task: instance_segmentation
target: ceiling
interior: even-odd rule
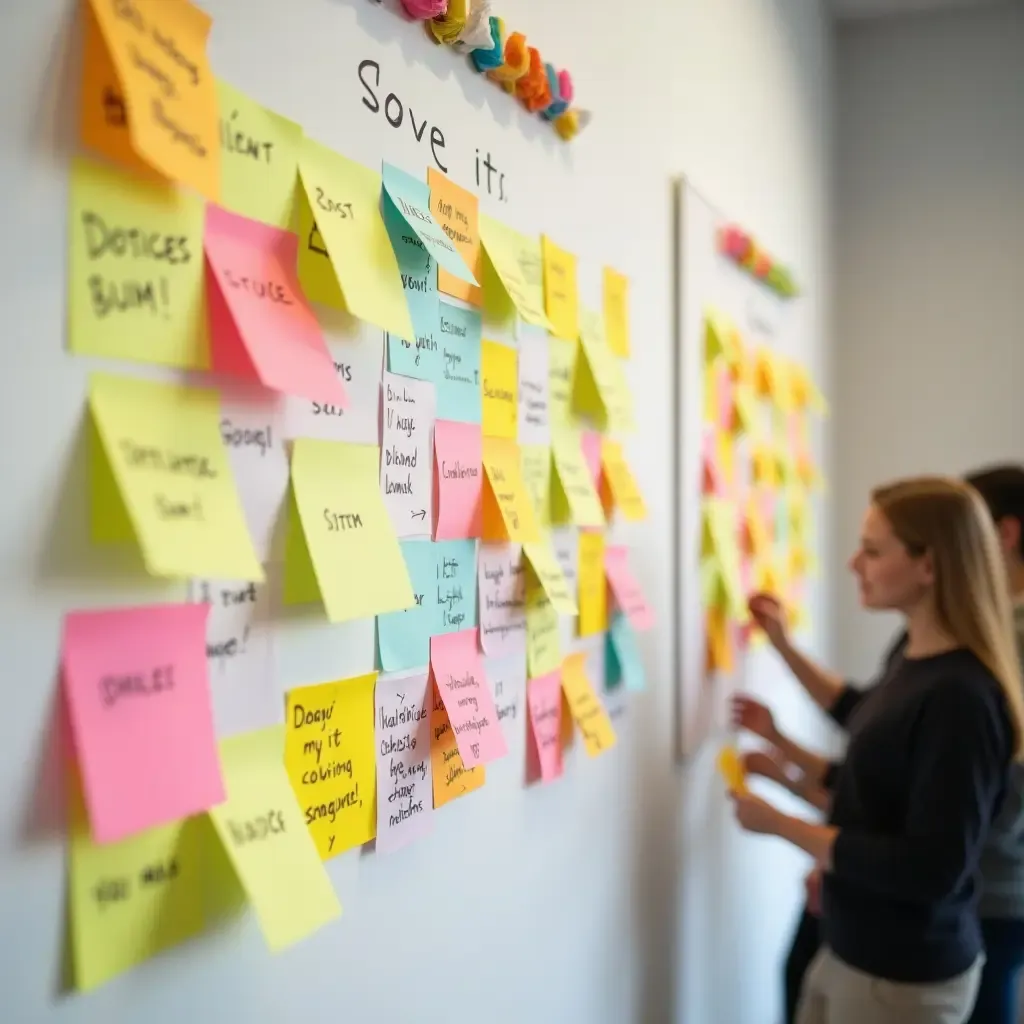
[[[1001,0],[832,0],[833,7],[840,18],[867,18],[921,11],[929,11],[954,8],[964,8],[990,6]]]

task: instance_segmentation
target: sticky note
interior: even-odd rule
[[[644,690],[646,684],[644,667],[635,633],[625,615],[619,613],[613,616],[609,632],[609,644],[615,660],[614,677],[625,683],[627,689],[633,691]],[[613,672],[609,670],[609,677],[613,677]]]
[[[69,793],[69,871],[68,894],[74,985],[80,991],[90,991],[161,952],[201,933],[205,925],[201,852],[201,819],[193,818],[148,830],[116,842],[101,845],[92,839],[80,790],[74,785]]]
[[[742,794],[747,791],[746,774],[742,759],[736,748],[730,745],[720,749],[716,762],[718,770],[730,791]]]
[[[434,591],[437,562],[434,545],[425,540],[409,540],[401,543],[401,551],[412,587],[414,600],[410,608],[377,616],[377,637],[381,667],[386,672],[394,672],[427,665],[429,661],[429,644],[436,622]]]
[[[338,622],[409,608],[413,603],[412,589],[399,546],[378,486],[379,448],[369,445],[355,445],[303,438],[295,440],[292,452],[292,498],[286,543],[284,603],[306,603],[320,599],[330,622]]]
[[[633,401],[622,366],[605,339],[603,323],[593,311],[580,310],[580,350],[582,357],[579,361],[573,383],[573,407],[595,419],[603,429],[622,432],[632,431],[635,425]]]
[[[719,607],[709,607],[706,612],[707,662],[709,671],[728,674],[734,670],[734,658],[726,609]]]
[[[215,391],[95,373],[90,376],[90,485],[93,541],[100,543],[137,542],[149,573],[158,576],[177,578],[208,575],[241,580],[261,580],[264,574],[252,546],[221,437],[219,395]]]
[[[342,910],[308,829],[284,767],[285,728],[282,724],[223,740],[220,751],[227,790],[227,801],[209,812],[218,835],[253,906],[267,945],[274,952],[287,948],[339,916]]]
[[[254,381],[271,390],[345,407],[348,402],[347,392],[334,371],[334,366],[316,316],[306,300],[295,272],[297,241],[295,234],[228,212],[212,204],[208,208],[204,244],[208,268],[208,294],[213,371]]]
[[[439,356],[434,378],[437,391],[437,413],[439,418],[480,424],[482,416],[481,375],[482,350],[481,333],[481,317],[479,312],[454,306],[442,301],[439,305],[439,322],[436,336],[439,340]]]
[[[482,544],[479,549],[478,564],[479,617],[481,649],[491,658],[525,653],[526,643],[525,592],[525,574],[523,570],[521,545],[508,544]]]
[[[752,497],[747,500],[744,510],[744,528],[748,553],[757,560],[771,552],[771,536],[767,524],[756,499]]]
[[[222,80],[216,82],[220,115],[221,175],[220,204],[230,211],[275,227],[288,230],[291,226],[297,180],[298,160],[303,134],[299,125],[262,106],[245,94]]]
[[[443,634],[465,631],[477,625],[477,573],[476,542],[471,540],[448,540],[434,543],[435,567],[433,597],[435,619],[432,629],[432,634]]]
[[[416,337],[404,295],[398,264],[380,212],[381,175],[311,140],[304,139],[299,164],[304,193],[299,202],[298,227],[299,245],[298,274],[308,298],[329,305],[340,305],[359,318],[408,340]]]
[[[531,735],[538,761],[539,774],[542,781],[549,782],[560,777],[563,772],[562,741],[562,688],[560,670],[555,670],[545,675],[531,679],[527,685],[527,701]]]
[[[557,614],[562,615],[576,615],[578,610],[575,594],[564,574],[549,543],[545,541],[523,543],[523,553],[528,560],[534,576],[545,592]]]
[[[552,519],[552,506],[550,485],[552,468],[551,448],[546,445],[525,445],[520,448],[521,466],[523,480],[532,501],[538,524],[543,527],[550,526]]]
[[[436,517],[435,540],[469,538],[477,538],[481,535],[483,493],[482,438],[480,425],[455,422],[438,419],[435,424],[434,437],[436,475]]]
[[[460,187],[435,168],[430,167],[427,172],[431,212],[459,253],[477,284],[469,282],[450,272],[441,264],[438,268],[438,289],[444,293],[478,307],[482,305],[483,298],[479,283],[483,281],[483,255],[479,232],[478,199],[474,194]]]
[[[62,647],[63,681],[93,840],[108,844],[205,810],[225,798],[214,734],[205,646],[207,607],[196,603],[76,612],[65,617]]]
[[[474,628],[431,638],[430,666],[436,687],[448,716],[464,767],[471,768],[499,759],[507,754],[507,747],[497,716],[491,692],[484,673],[483,664],[478,647],[478,630]]]
[[[486,780],[486,769],[483,763],[469,769],[463,763],[456,737],[440,694],[436,685],[432,685],[432,705],[430,722],[431,734],[431,757],[434,810],[438,809],[447,803],[483,786]]]
[[[627,547],[608,545],[605,549],[605,573],[618,607],[625,613],[634,629],[643,631],[652,628],[654,624],[653,613],[629,565]]]
[[[158,182],[148,182],[117,169],[74,156],[70,169],[68,289],[68,348],[73,352],[183,368],[205,368],[208,364],[203,247],[204,205],[200,197]]]
[[[399,168],[385,162],[383,166],[383,185],[387,196],[426,249],[441,267],[457,278],[470,284],[479,284],[458,249],[431,213],[430,191],[427,183],[419,180]]]
[[[580,531],[573,526],[561,526],[552,529],[550,534],[551,544],[556,559],[568,584],[571,593],[575,595],[578,590],[579,564],[579,539]]]
[[[702,555],[713,555],[717,560],[730,616],[745,622],[747,615],[747,603],[740,573],[739,536],[735,506],[731,503],[714,499],[705,499],[702,504],[703,528]]]
[[[578,585],[579,599],[579,636],[587,636],[606,631],[608,627],[607,616],[607,589],[604,567],[605,537],[602,532],[585,529],[580,532],[578,549],[579,565]]]
[[[551,325],[551,333],[564,340],[575,341],[579,333],[576,257],[556,245],[549,236],[543,235],[542,241],[544,298],[546,315]]]
[[[545,329],[550,328],[545,309],[539,245],[536,239],[530,239],[488,216],[480,214],[480,231],[483,247],[515,309],[526,322]]]
[[[595,490],[600,497],[600,491],[602,471],[601,460],[601,448],[602,436],[598,432],[590,430],[582,430],[579,435],[581,451]]]
[[[558,614],[542,586],[536,581],[527,580],[526,592],[527,667],[530,679],[557,671],[561,664],[561,657]]]
[[[89,10],[99,35],[86,50],[81,106],[81,130],[83,143],[118,161],[130,150],[140,162],[166,178],[191,187],[215,202],[220,194],[220,147],[218,137],[218,97],[206,50],[211,18],[187,0],[173,4],[145,5],[106,0],[89,0]]]
[[[605,266],[603,270],[603,312],[605,332],[608,344],[613,353],[623,358],[630,356],[629,299],[629,279],[612,268]]]
[[[518,354],[518,439],[521,445],[548,445],[550,441],[549,392],[549,358],[548,339],[538,332],[525,330],[520,332]]]
[[[507,742],[514,753],[511,760],[514,766],[521,763],[519,753],[525,741],[525,730],[522,724],[526,686],[526,663],[522,652],[503,657],[489,657],[485,659],[485,670],[494,698],[497,715]]]
[[[551,337],[548,344],[549,362],[549,421],[552,430],[568,428],[577,429],[579,425],[573,409],[573,396],[576,367],[579,345],[574,341],[569,342]]]
[[[429,537],[432,531],[433,483],[433,438],[435,414],[435,397],[433,384],[384,372],[382,379],[382,447],[380,465],[380,490],[396,536],[401,538],[421,536]]]
[[[641,521],[647,518],[647,509],[644,499],[623,451],[620,443],[609,438],[603,438],[601,443],[602,487],[605,507],[609,512],[612,507],[616,507],[627,521]]]
[[[482,344],[482,412],[483,434],[489,437],[516,439],[518,419],[518,388],[516,350],[502,343],[484,340]]]
[[[601,527],[605,524],[602,508],[589,468],[584,458],[579,434],[555,434],[552,446],[555,474],[559,486],[554,488],[552,514],[553,521],[557,523],[571,522],[579,526]]]
[[[483,443],[483,462],[489,486],[485,488],[483,511],[483,539],[490,541],[502,541],[525,542],[539,539],[539,531],[530,495],[523,482],[519,450],[514,441],[485,437]]]
[[[582,735],[588,756],[595,757],[613,747],[618,741],[611,721],[586,672],[585,663],[586,653],[579,652],[567,655],[562,664],[561,677],[562,687],[571,715]]]
[[[374,729],[374,690],[377,674],[373,672],[353,678],[294,689],[287,694],[284,762],[292,788],[320,856],[324,860],[375,838],[376,767]]]
[[[375,718],[377,762],[377,804],[376,853],[391,853],[429,834],[433,827],[433,775],[430,751],[432,690],[427,669],[378,677],[375,690],[376,713]]]

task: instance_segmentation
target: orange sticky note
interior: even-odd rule
[[[469,792],[475,791],[483,786],[486,778],[486,769],[482,764],[470,769],[466,768],[459,753],[456,737],[436,683],[433,687],[431,719],[431,745],[430,749],[434,808],[438,809],[447,803]]]
[[[741,757],[735,748],[727,745],[720,750],[717,760],[718,769],[730,791],[740,794],[747,793],[746,774]]]
[[[513,440],[484,437],[483,442],[483,462],[489,485],[484,489],[482,538],[487,541],[510,541],[518,543],[539,540],[539,530],[531,496],[523,479],[519,446]]]
[[[457,250],[475,279],[482,282],[484,272],[482,251],[479,228],[478,200],[475,195],[457,185],[438,170],[432,167],[427,172],[431,212]],[[483,305],[483,293],[480,287],[457,277],[439,266],[437,281],[438,290],[478,307]]]
[[[81,104],[81,136],[84,144],[135,170],[147,170],[193,188],[211,200],[219,200],[221,151],[218,127],[217,85],[209,65],[206,49],[212,19],[187,0],[157,3],[128,0],[87,0],[85,57]]]
[[[272,390],[345,409],[348,399],[316,318],[298,282],[296,268],[298,238],[294,234],[235,214],[210,203],[207,208],[204,244],[207,261],[212,364],[214,371],[253,380]]]

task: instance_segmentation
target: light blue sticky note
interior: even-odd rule
[[[433,628],[435,634],[454,633],[477,626],[477,575],[476,542],[472,540],[452,540],[435,543],[434,603],[436,616]]]
[[[434,334],[440,343],[440,358],[438,376],[434,378],[437,405],[436,413],[437,419],[476,423],[481,423],[482,407],[482,391],[480,378],[482,320],[479,312],[440,301],[438,322]]]
[[[409,609],[377,616],[378,647],[382,671],[389,672],[423,666],[429,664],[429,642],[436,622],[435,575],[435,545],[427,540],[401,541],[401,547],[414,592],[415,605]]]
[[[388,334],[388,368],[390,372],[433,382],[441,371],[441,352],[436,333],[439,325],[439,318],[436,264],[419,239],[410,229],[386,193],[382,198],[383,219],[398,263],[404,292],[416,339],[403,339],[393,334]]]
[[[609,686],[624,682],[628,690],[637,691],[645,689],[645,672],[636,639],[636,635],[625,616],[620,613],[613,618],[608,636],[608,666],[606,670]]]
[[[383,186],[407,224],[420,239],[439,265],[459,279],[474,284],[480,284],[476,280],[458,251],[430,210],[429,184],[384,161],[383,166]]]

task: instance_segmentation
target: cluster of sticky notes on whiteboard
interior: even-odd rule
[[[166,368],[161,379],[112,370],[90,373],[86,395],[92,543],[136,552],[140,571],[187,586],[188,602],[67,612],[60,672],[72,739],[69,882],[75,983],[88,990],[207,927],[211,873],[227,871],[250,902],[270,950],[284,949],[338,917],[342,910],[323,861],[372,842],[381,856],[431,834],[437,809],[486,785],[488,768],[521,750],[524,779],[544,784],[561,777],[574,735],[591,758],[613,749],[626,695],[646,685],[639,636],[655,622],[620,530],[648,514],[627,450],[635,420],[625,361],[630,351],[628,278],[604,267],[599,310],[580,304],[577,257],[548,237],[529,237],[479,212],[477,197],[433,169],[423,179],[388,163],[371,170],[304,136],[303,129],[213,76],[207,57],[210,18],[186,0],[157,4],[83,0],[85,41],[80,123],[84,149],[70,164],[68,347],[74,354]],[[366,672],[286,690],[275,677],[274,624],[282,604],[315,624],[375,619],[377,656]]]
[[[765,345],[752,348],[727,314],[711,308],[705,310],[703,346],[704,398],[702,446],[702,507],[700,549],[700,586],[705,618],[708,671],[728,673],[733,669],[736,651],[748,642],[762,642],[750,621],[747,602],[750,592],[769,592],[781,600],[794,627],[806,624],[805,580],[817,569],[813,531],[812,493],[825,485],[810,450],[809,416],[827,414],[826,401],[804,366]]]

